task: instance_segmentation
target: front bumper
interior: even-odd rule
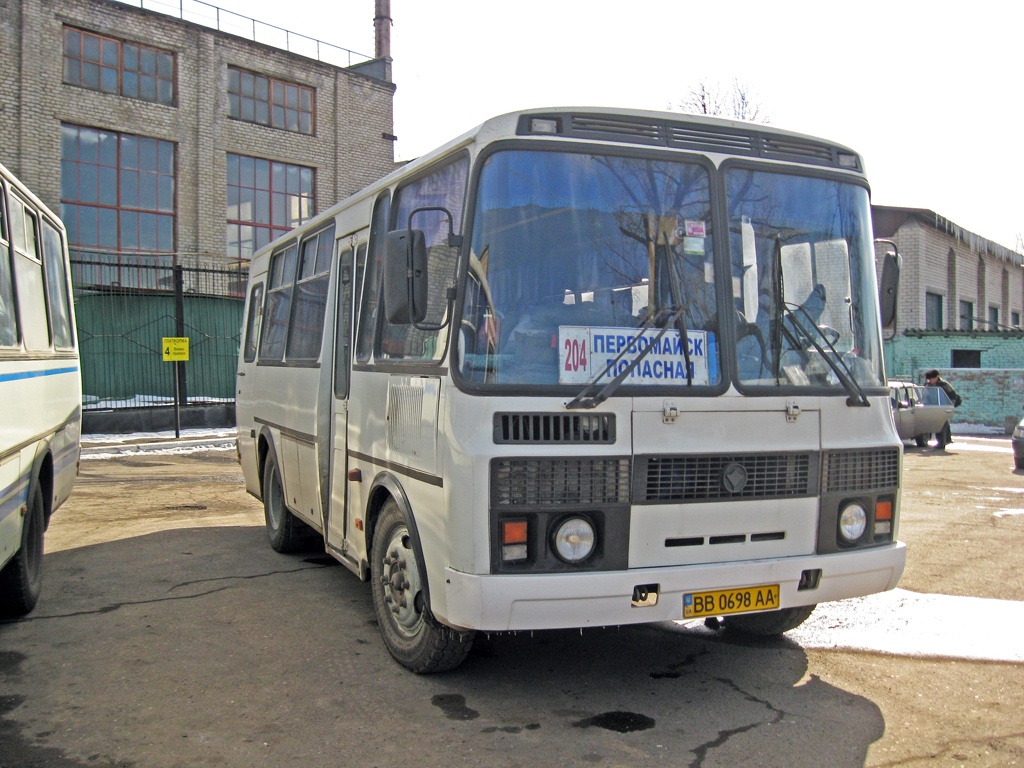
[[[488,631],[532,630],[608,626],[683,619],[683,595],[687,593],[779,583],[781,609],[872,594],[896,587],[907,560],[905,543],[899,542],[888,546],[834,554],[670,568],[649,568],[626,571],[531,575],[472,575],[446,568],[444,582],[446,614],[437,618],[457,629]],[[635,586],[658,584],[657,604],[640,607],[631,604]],[[797,590],[802,572],[820,568],[822,578],[815,589]]]

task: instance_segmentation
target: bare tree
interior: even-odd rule
[[[679,102],[678,107],[687,112],[766,124],[771,122],[770,116],[754,95],[751,88],[735,78],[729,88],[724,88],[718,83],[711,83],[700,81],[690,89],[688,95]]]

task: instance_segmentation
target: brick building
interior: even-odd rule
[[[6,0],[0,4],[0,159],[65,219],[73,249],[120,256],[123,262],[165,254],[168,261],[245,259],[258,246],[394,169],[393,98],[389,57],[363,58],[352,66],[339,67],[189,21],[106,0]]]
[[[957,421],[1007,428],[1019,419],[1024,396],[1024,256],[966,230],[928,209],[872,206],[874,236],[895,241],[903,258],[896,335],[886,346],[886,369],[890,378],[922,382],[924,371],[936,367],[965,397],[965,404],[958,410]]]
[[[376,57],[359,55],[192,0],[168,6],[177,17],[110,0],[0,0],[0,160],[65,220],[71,252],[87,431],[165,428],[170,405],[190,406],[195,424],[233,422],[234,373],[248,259],[257,248],[395,169],[388,0],[367,1],[367,23],[375,10]],[[163,337],[189,335],[193,347],[188,363],[171,367],[160,358]],[[117,422],[97,423],[113,409]]]

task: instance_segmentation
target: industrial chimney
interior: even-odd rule
[[[392,22],[390,15],[390,0],[375,0],[375,16],[374,20],[375,34],[375,59],[390,59],[390,29]]]

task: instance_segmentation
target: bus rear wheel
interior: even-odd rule
[[[19,551],[0,572],[0,614],[10,616],[18,616],[27,614],[34,608],[41,593],[45,522],[43,492],[41,486],[36,483],[32,492],[26,515],[23,524]]]
[[[273,549],[284,554],[300,552],[310,548],[313,531],[287,509],[284,498],[283,488],[275,454],[271,449],[265,460],[263,479],[263,499],[267,534]]]
[[[416,544],[401,509],[393,499],[389,499],[384,506],[374,532],[371,556],[371,581],[375,613],[386,646],[397,662],[415,673],[431,673],[451,670],[463,662],[472,647],[473,632],[461,633],[436,621],[430,612],[426,597],[426,577],[421,572]]]
[[[726,617],[723,624],[727,630],[740,632],[744,634],[760,636],[777,636],[796,628],[806,620],[812,613],[817,605],[809,605],[760,613],[744,614]]]

